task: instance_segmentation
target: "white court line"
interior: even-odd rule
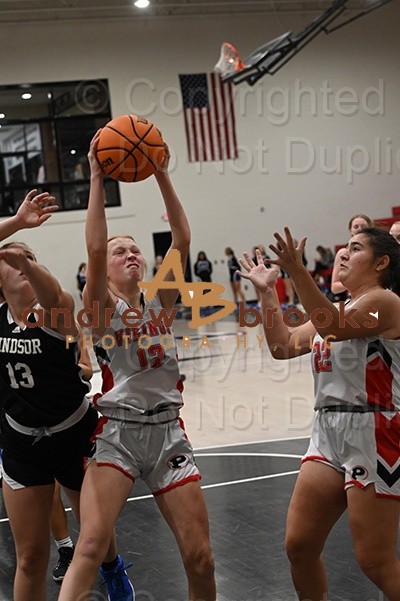
[[[196,453],[198,450],[215,449],[227,447],[232,447],[249,445],[254,444],[263,444],[273,442],[280,442],[300,440],[305,440],[310,439],[310,435],[306,436],[288,438],[270,439],[259,441],[254,441],[235,443],[219,445],[210,446],[202,447],[197,447],[195,450]]]
[[[282,477],[284,476],[297,474],[299,470],[275,474],[270,474],[262,476],[230,481],[211,484],[202,486],[202,490],[233,485],[258,481],[268,479]],[[298,455],[271,453],[208,453],[197,455],[197,457],[236,456],[254,456],[275,457],[279,457],[301,459],[302,455]],[[154,498],[152,494],[151,494],[128,498],[126,502],[129,502]],[[8,517],[0,519],[0,523],[4,523],[9,521]],[[71,511],[71,508],[65,508],[66,511]],[[229,444],[224,446],[230,446]]]
[[[277,474],[273,474],[262,476],[245,479],[213,484],[202,486],[202,489],[213,488],[217,487],[228,486],[234,484],[246,483],[251,482],[285,476],[290,475],[298,474],[300,470],[295,470],[290,472],[285,472]]]
[[[201,488],[202,490],[207,489],[220,487],[238,484],[252,482],[291,475],[298,474],[300,470],[293,470],[295,471],[272,474],[256,477],[239,480],[227,481],[229,482],[216,483],[202,486]],[[126,502],[133,501],[142,500],[144,499],[153,498],[152,494],[139,497],[128,498]]]
[[[250,452],[252,453],[208,453],[200,454],[196,453],[196,458],[199,457],[236,456],[244,457],[245,456],[256,456],[290,458],[301,459],[304,455],[285,454],[277,453],[256,453]]]

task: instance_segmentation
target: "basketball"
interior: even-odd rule
[[[134,182],[141,181],[151,176],[162,162],[165,155],[164,143],[160,132],[151,122],[144,118],[132,114],[120,116],[108,122],[101,131],[96,153],[98,161],[104,173],[114,179],[124,182]]]

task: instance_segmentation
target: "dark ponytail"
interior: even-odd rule
[[[400,296],[400,246],[392,235],[385,230],[374,227],[368,227],[357,232],[368,237],[368,243],[372,249],[375,260],[385,255],[389,256],[389,264],[382,274],[381,280],[381,284],[384,288],[389,289]]]

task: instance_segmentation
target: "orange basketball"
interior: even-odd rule
[[[165,151],[163,139],[158,129],[146,119],[132,114],[118,117],[107,123],[101,131],[97,148],[97,159],[104,173],[114,179],[124,182],[134,182],[143,180],[151,176],[164,159]]]

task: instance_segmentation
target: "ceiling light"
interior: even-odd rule
[[[150,3],[149,0],[136,0],[134,3],[134,5],[138,8],[146,8],[148,7]]]
[[[27,100],[31,98],[32,96],[32,94],[30,93],[25,93],[21,95],[22,99]]]
[[[6,117],[5,113],[0,113],[0,119],[4,119]]]

